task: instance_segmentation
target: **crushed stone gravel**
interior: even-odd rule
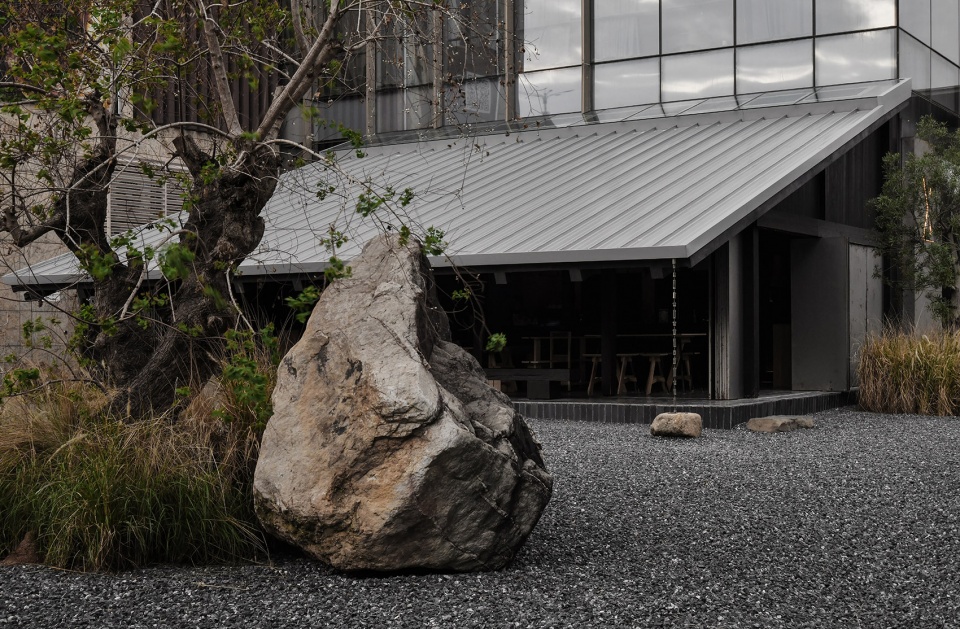
[[[532,421],[555,479],[555,494],[538,525],[510,568],[491,574],[428,574],[361,578],[343,575],[308,559],[278,556],[268,565],[198,567],[160,566],[114,574],[81,574],[36,566],[0,567],[0,627],[180,628],[195,627],[616,627],[907,628],[960,627],[960,419],[870,414],[847,408],[817,414],[815,429],[762,435],[744,430],[706,430],[698,440],[670,441],[649,437],[649,425],[602,424],[551,420]]]

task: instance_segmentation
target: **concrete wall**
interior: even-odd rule
[[[930,309],[930,301],[925,293],[919,292],[915,296],[914,319],[913,321],[914,329],[920,333],[926,333],[935,331],[941,328],[940,324],[932,315]]]
[[[24,300],[24,293],[14,292],[8,285],[0,283],[0,359],[15,354],[32,363],[51,364],[66,356],[66,341],[72,332],[71,318],[64,313],[74,311],[77,306],[76,295],[71,291],[55,294],[48,301]],[[55,235],[49,234],[22,250],[13,245],[5,232],[0,232],[0,275],[5,275],[67,252]],[[118,229],[132,222],[123,218],[128,214],[143,210],[141,201],[148,196],[147,186],[156,188],[157,184],[141,174],[138,167],[129,167],[124,171],[118,170],[116,177],[124,183],[126,195],[117,194],[112,209],[113,215],[107,219],[117,218]],[[117,148],[122,160],[145,161],[160,164],[168,162],[173,149],[170,142],[153,138],[146,141],[134,136],[121,138]],[[37,343],[41,336],[49,336],[53,344],[49,348],[25,346],[22,332],[24,323],[39,316],[50,329],[49,333],[37,334]],[[28,190],[32,188],[42,193],[46,184],[40,184],[31,178],[28,166],[18,183]],[[180,202],[179,194],[175,189],[171,194],[171,207]],[[176,160],[170,168],[182,170],[183,166]],[[10,364],[0,360],[0,373]],[[59,324],[49,324],[52,318]]]
[[[76,297],[71,291],[53,296],[49,302],[25,301],[23,293],[15,293],[10,286],[0,283],[0,359],[14,354],[31,364],[53,364],[66,357],[65,343],[72,331],[71,319],[62,311],[70,312],[76,308]],[[66,251],[56,238],[49,235],[22,251],[6,242],[0,242],[0,274],[5,274],[60,254]],[[31,348],[26,346],[22,335],[23,325],[29,320],[36,320],[39,316],[50,331],[37,334],[35,340],[39,345],[41,336],[49,336],[52,343],[50,348],[37,347]],[[0,361],[0,373],[11,363]]]

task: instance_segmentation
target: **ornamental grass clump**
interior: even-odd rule
[[[960,332],[938,332],[922,335],[892,330],[867,337],[860,351],[858,372],[860,385],[859,398],[860,404],[865,410],[875,412],[938,415],[960,415]]]
[[[260,434],[239,422],[232,424],[214,417],[160,416],[136,422],[122,421],[103,412],[108,397],[86,383],[50,384],[32,393],[4,400],[0,412],[0,557],[13,550],[29,531],[35,535],[39,554],[48,565],[85,570],[112,570],[159,562],[227,562],[257,558],[265,552],[265,542],[252,509],[252,472]]]

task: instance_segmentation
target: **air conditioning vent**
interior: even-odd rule
[[[180,212],[182,208],[184,190],[179,179],[171,176],[161,176],[165,172],[170,172],[170,166],[164,171],[160,165],[150,164],[156,174],[152,177],[147,176],[138,162],[118,164],[110,189],[110,199],[107,222],[108,230],[111,236],[116,235],[174,213]]]

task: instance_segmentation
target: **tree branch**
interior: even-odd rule
[[[177,122],[165,124],[157,127],[143,134],[142,137],[144,140],[159,134],[164,131],[171,129],[186,130],[194,130],[217,135],[227,139],[232,139],[230,135],[217,127],[197,122],[187,122]]]
[[[196,179],[199,175],[204,164],[209,160],[209,156],[203,152],[194,140],[187,136],[181,135],[174,138],[173,143],[176,149],[176,153],[182,160],[193,177]]]
[[[119,314],[118,319],[123,321],[127,316],[127,314],[143,283],[146,279],[148,275],[149,265],[149,261],[144,260],[141,270],[137,281],[124,304]],[[154,247],[157,251],[164,245],[175,236],[187,233],[191,233],[186,230],[180,229],[171,232],[163,238],[163,240]]]
[[[299,0],[291,0],[291,8],[292,24],[295,37],[301,56],[306,58],[310,47],[304,31],[302,19],[302,9]]]
[[[44,235],[52,231],[62,231],[65,226],[64,216],[60,213],[55,214],[51,219],[28,229],[23,229],[19,223],[16,209],[11,204],[3,209],[4,230],[9,233],[15,246],[22,248],[34,242]]]
[[[111,154],[114,152],[116,145],[116,122],[94,93],[88,97],[88,111],[97,127],[99,134],[99,141],[101,145],[101,150]]]
[[[207,9],[201,0],[197,0],[197,5],[203,25],[204,34],[210,58],[210,65],[214,84],[228,132],[232,137],[239,137],[243,131],[234,103],[223,55],[217,35],[217,25],[213,17],[207,14]]]
[[[48,381],[31,389],[7,395],[6,397],[11,398],[24,396],[57,384],[74,383],[79,383],[90,384],[98,388],[101,392],[106,393],[106,389],[101,383],[96,380],[88,378],[65,378]]]
[[[275,138],[275,139],[267,141],[266,144],[283,144],[297,149],[308,154],[312,157],[319,160],[327,160],[327,156],[316,152],[294,141],[281,138]]]
[[[49,93],[49,89],[44,88],[32,85],[6,81],[0,81],[0,89],[15,89],[23,91],[28,91],[42,95]]]
[[[312,79],[318,68],[325,64],[332,58],[335,48],[334,28],[340,18],[341,12],[339,0],[331,0],[330,11],[316,40],[289,82],[273,100],[263,117],[257,131],[257,136],[262,139],[272,138],[278,129],[284,115],[298,103],[310,88]]]

